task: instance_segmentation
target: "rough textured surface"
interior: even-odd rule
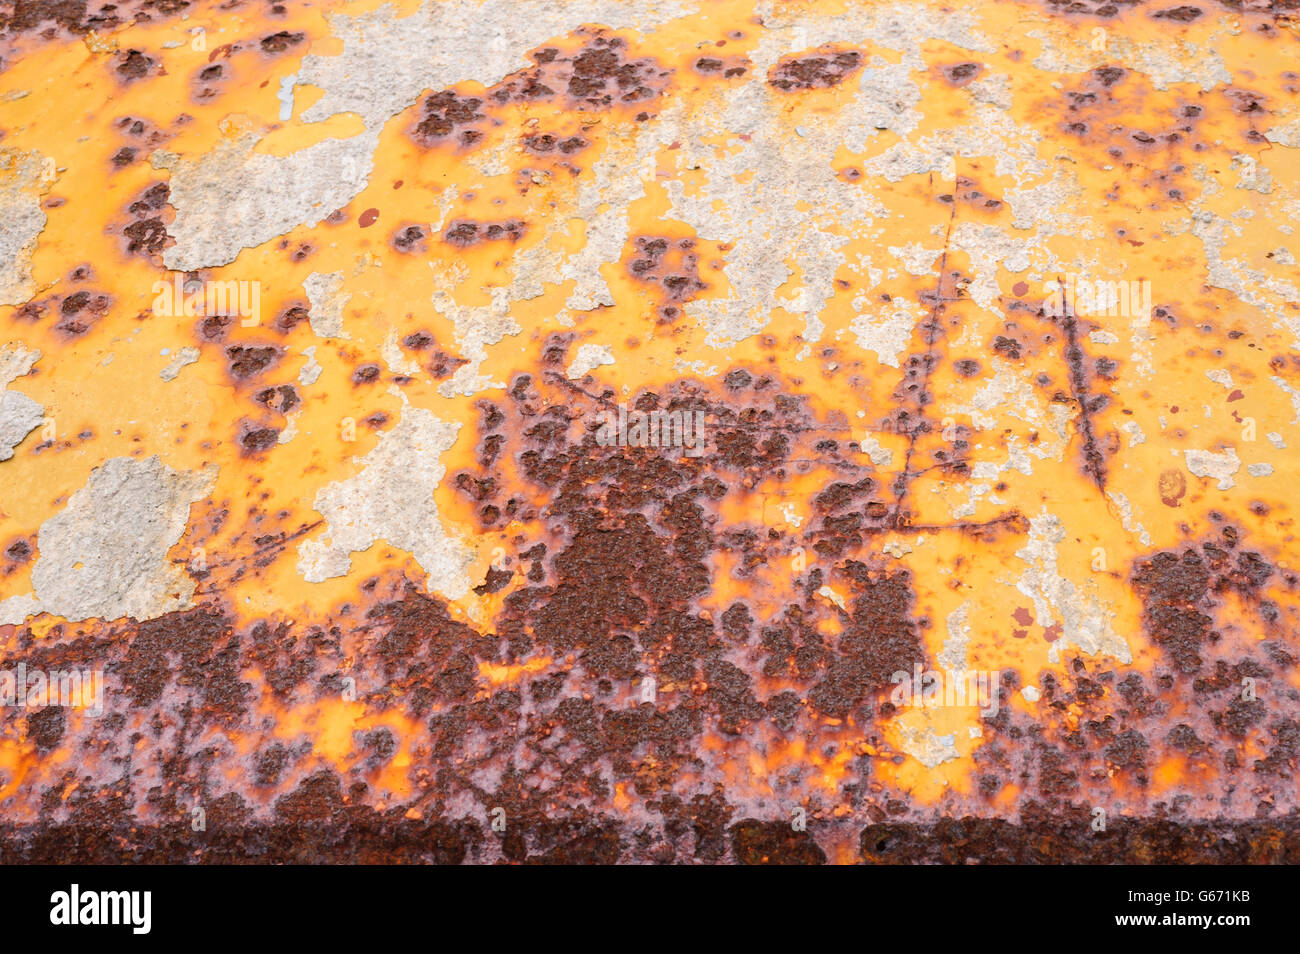
[[[7,149],[0,149],[0,220],[5,224],[0,231],[0,305],[20,304],[30,298],[35,289],[31,276],[31,261],[37,238],[46,223],[46,216],[41,207],[40,196],[42,158],[39,152],[20,153]]]
[[[20,342],[11,342],[0,350],[0,461],[7,460],[13,456],[13,449],[34,429],[44,420],[44,409],[24,393],[8,389],[8,385],[16,379],[28,374],[41,356],[39,351],[27,351]]]
[[[78,622],[96,618],[111,621],[122,619],[147,620],[188,608],[195,582],[179,568],[168,564],[167,554],[186,530],[191,504],[206,497],[216,474],[176,474],[155,456],[142,461],[114,457],[92,472],[86,486],[71,495],[61,511],[41,525],[37,538],[38,557],[31,570],[33,597],[19,596],[0,603],[0,620],[11,625],[39,612]]]
[[[839,863],[1299,861],[1300,649],[1291,475],[1299,442],[1300,15],[1289,2],[853,1],[363,0],[327,5],[131,1],[105,6],[25,0],[0,13],[0,671],[102,669],[105,712],[14,706],[0,710],[0,860]]]
[[[440,421],[429,411],[417,408],[405,408],[392,430],[380,434],[377,446],[361,461],[362,471],[354,478],[325,486],[317,495],[312,507],[324,517],[327,525],[320,538],[306,541],[299,546],[299,569],[306,581],[314,583],[349,573],[351,553],[365,550],[380,539],[409,552],[417,563],[428,572],[427,588],[449,599],[459,599],[468,592],[471,583],[465,572],[473,557],[465,546],[443,532],[433,495],[445,473],[439,457],[455,442],[459,426]]]

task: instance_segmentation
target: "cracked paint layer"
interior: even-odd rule
[[[0,17],[0,553],[0,666],[102,668],[108,719],[63,710],[0,713],[0,857],[89,859],[735,862],[1286,861],[1300,856],[1294,771],[1300,752],[1300,654],[1293,502],[1284,491],[1300,419],[1300,281],[1293,252],[1300,201],[1296,19],[1277,4],[1199,2],[1173,17],[1165,4],[548,0],[356,0],[343,6],[127,3],[98,11],[35,0]],[[969,674],[998,679],[984,704],[942,693]],[[186,840],[194,802],[207,807],[207,841]]]

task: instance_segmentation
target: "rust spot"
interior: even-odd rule
[[[465,248],[487,241],[508,241],[515,244],[522,237],[526,230],[526,224],[520,220],[510,220],[495,222],[479,222],[463,219],[458,219],[451,222],[443,236],[444,241],[458,248]]]
[[[1210,586],[1210,574],[1201,556],[1189,548],[1180,554],[1172,550],[1158,553],[1148,561],[1138,564],[1133,572],[1133,583],[1144,596],[1145,609],[1144,616],[1152,638],[1171,658],[1177,670],[1184,673],[1194,673],[1202,667],[1201,646],[1211,635],[1212,618],[1202,611]]]
[[[964,62],[952,65],[944,66],[940,69],[945,79],[949,84],[959,88],[965,86],[974,80],[984,69],[983,65],[975,62]]]
[[[767,83],[784,92],[836,86],[862,67],[862,55],[856,50],[836,50],[830,47],[822,47],[816,53],[788,55],[769,71]]]
[[[423,104],[423,115],[411,134],[419,143],[427,147],[447,141],[454,135],[461,146],[471,145],[481,139],[483,133],[477,128],[486,118],[479,110],[483,100],[469,96],[461,96],[453,90],[443,90],[427,96]]]
[[[442,351],[438,351],[427,366],[430,373],[438,380],[444,380],[453,375],[458,368],[468,363],[466,359],[454,355],[450,355]]]
[[[1171,469],[1161,472],[1157,482],[1159,495],[1163,504],[1170,507],[1177,507],[1186,492],[1187,486],[1186,478],[1182,470]]]
[[[306,35],[300,32],[280,31],[262,38],[259,45],[263,52],[272,55],[277,55],[285,52],[302,42]]]
[[[156,254],[161,252],[170,241],[166,231],[166,226],[160,218],[151,218],[134,222],[124,228],[123,232],[128,240],[127,251],[131,253],[141,253]]]
[[[256,394],[255,400],[267,407],[282,414],[286,413],[297,406],[300,402],[297,390],[291,385],[281,385],[276,387],[266,388]]]
[[[545,155],[556,151],[565,155],[570,155],[581,150],[590,144],[583,136],[572,136],[561,138],[548,134],[534,134],[526,137],[523,141],[524,146],[528,151],[540,155]]]
[[[699,278],[698,267],[699,258],[694,239],[677,239],[661,236],[638,236],[634,241],[635,253],[626,265],[628,272],[635,281],[660,286],[666,300],[677,303],[691,299],[707,287]]]
[[[1168,19],[1184,23],[1191,22],[1202,16],[1204,11],[1198,7],[1186,5],[1178,6],[1158,11],[1152,14],[1153,18],[1162,19]]]
[[[107,314],[112,304],[112,297],[86,290],[80,290],[63,297],[59,305],[59,316],[54,328],[65,335],[74,337],[84,334]]]
[[[284,334],[291,331],[299,324],[305,321],[309,321],[309,305],[304,302],[296,302],[283,309],[274,320],[273,327]]]
[[[692,64],[692,69],[701,75],[711,77],[720,76],[727,80],[743,76],[748,73],[752,65],[746,57],[740,56],[725,56],[712,55],[698,57]]]
[[[422,253],[427,251],[426,233],[420,225],[409,225],[396,231],[389,242],[395,250],[402,253]]]
[[[31,544],[27,539],[19,539],[8,546],[4,551],[5,560],[15,563],[27,563],[31,557],[33,552]]]
[[[630,57],[628,40],[600,29],[577,31],[584,39],[582,47],[574,55],[565,55],[556,47],[543,47],[530,54],[536,66],[511,75],[489,91],[489,98],[496,103],[535,102],[565,97],[576,110],[605,112],[620,107],[636,107],[662,95],[670,72],[651,57]]]
[[[234,345],[226,349],[229,373],[237,380],[243,380],[259,374],[275,362],[278,357],[278,349],[272,346]]]
[[[355,385],[372,383],[378,380],[380,373],[380,367],[376,364],[369,363],[360,366],[355,369],[351,377],[351,382]]]
[[[115,71],[128,82],[136,81],[148,75],[151,70],[156,66],[156,62],[140,50],[130,50],[118,55],[118,64]]]
[[[192,96],[196,102],[202,102],[218,95],[224,86],[231,82],[233,78],[233,71],[226,65],[219,63],[212,63],[198,70],[192,81]]]
[[[49,706],[33,713],[27,717],[29,735],[40,750],[47,751],[57,747],[64,733],[65,723],[65,710],[58,706]]]
[[[247,421],[242,421],[240,427],[238,442],[247,452],[257,453],[263,452],[275,446],[278,442],[280,431],[272,427],[259,426]]]
[[[821,865],[827,863],[826,855],[807,831],[795,831],[790,824],[778,821],[772,822],[749,819],[737,823],[730,831],[735,857],[738,863],[750,865]]]
[[[1105,833],[1094,833],[1090,827],[1093,817],[1086,806],[1062,806],[1031,801],[1022,809],[1019,821],[975,816],[948,818],[933,824],[882,822],[866,826],[860,834],[860,851],[867,864],[925,863],[958,865],[990,860],[1000,864],[1237,864],[1279,862],[1300,846],[1300,832],[1277,820],[1191,822],[1161,818],[1119,818],[1108,820]]]

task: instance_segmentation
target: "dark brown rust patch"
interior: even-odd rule
[[[927,863],[932,864],[1126,864],[1285,864],[1300,856],[1300,816],[1260,820],[1207,822],[1155,817],[1140,818],[1118,817],[1108,819],[1105,831],[1093,831],[1091,809],[1081,805],[1066,809],[1034,802],[1023,808],[1019,824],[1004,819],[971,816],[944,819],[932,824],[883,822],[865,827],[859,836],[862,859],[869,864]]]
[[[225,353],[228,360],[228,370],[232,377],[241,381],[261,373],[278,360],[279,350],[273,346],[234,345],[227,348]]]
[[[157,65],[155,60],[138,50],[130,50],[116,55],[116,73],[127,82],[138,80],[148,75]]]
[[[230,63],[211,62],[215,57],[228,57],[236,48],[224,46],[212,52],[209,56],[210,63],[197,69],[191,79],[191,95],[196,103],[203,103],[220,95],[224,88],[230,84],[234,78],[234,70]]]
[[[283,415],[301,403],[296,389],[291,385],[282,385],[264,389],[255,395],[255,400],[266,407]]]
[[[732,56],[713,53],[696,58],[692,63],[692,69],[703,76],[714,77],[720,76],[727,80],[745,76],[753,66],[750,60],[742,55]]]
[[[119,27],[137,22],[145,23],[178,18],[191,6],[189,0],[120,0],[116,3],[98,5],[92,10],[86,0],[16,0],[0,13],[0,34],[12,38],[31,33],[38,33],[43,38],[52,39],[59,28],[75,35],[83,35],[92,30],[105,34],[117,32]]]
[[[16,0],[9,11],[0,11],[0,32],[11,34],[22,34],[47,24],[56,24],[72,32],[83,32],[88,28],[85,24],[87,0]]]
[[[422,226],[413,224],[398,229],[391,238],[390,243],[395,250],[404,254],[422,254],[427,251],[427,234]]]
[[[244,451],[255,454],[265,452],[277,445],[280,432],[277,428],[265,426],[246,420],[240,420],[238,427],[238,443]]]
[[[911,672],[914,664],[924,660],[924,652],[918,627],[912,616],[914,600],[909,572],[891,573],[870,570],[865,564],[851,560],[844,565],[842,573],[854,584],[855,594],[847,623],[823,679],[809,693],[809,702],[825,715],[842,719],[877,690],[888,687],[892,673],[899,671]]]
[[[169,206],[169,187],[164,181],[152,185],[128,206],[127,212],[135,219],[122,228],[122,233],[126,240],[126,252],[153,259],[174,242],[167,234],[167,223],[173,213]]]
[[[59,304],[57,321],[54,326],[56,330],[72,338],[84,334],[107,314],[112,304],[112,299],[109,295],[86,290],[80,290],[63,297]]]
[[[735,861],[742,864],[755,865],[821,865],[827,863],[826,855],[808,831],[795,831],[790,823],[780,821],[768,822],[752,819],[746,819],[736,824],[730,830]]]
[[[1184,23],[1192,22],[1202,16],[1204,12],[1201,8],[1188,5],[1181,5],[1152,13],[1151,17],[1159,19],[1167,19]]]
[[[27,719],[29,736],[43,752],[57,747],[63,736],[65,724],[65,710],[58,706],[48,706],[32,713]]]
[[[460,147],[470,147],[483,138],[483,128],[487,123],[487,118],[480,110],[482,99],[470,96],[462,96],[452,89],[431,93],[423,102],[422,117],[412,132],[412,137],[423,146],[432,147],[454,140]]]
[[[378,365],[373,363],[366,363],[357,367],[353,372],[351,376],[351,381],[354,386],[373,383],[379,380],[380,374],[380,369]]]
[[[1176,669],[1184,673],[1198,673],[1203,663],[1201,652],[1205,643],[1220,638],[1212,629],[1215,594],[1233,590],[1257,604],[1259,591],[1274,575],[1274,567],[1257,552],[1238,550],[1237,535],[1233,528],[1226,528],[1219,542],[1202,544],[1199,550],[1191,548],[1163,551],[1135,564],[1131,579],[1144,601],[1144,620],[1151,637],[1170,657]],[[1261,611],[1268,616],[1268,606],[1260,606]]]
[[[165,224],[158,218],[137,220],[125,227],[123,233],[128,240],[127,251],[134,254],[139,253],[158,254],[166,248],[170,241]]]
[[[173,681],[194,693],[196,702],[206,710],[206,714],[228,724],[242,716],[249,688],[239,680],[238,655],[239,639],[233,635],[230,619],[212,609],[201,608],[174,614],[139,623],[118,671],[134,707],[154,705]]]
[[[262,38],[259,44],[261,50],[268,55],[278,55],[288,51],[293,47],[301,43],[305,38],[305,34],[300,32],[280,31]]]
[[[11,563],[24,564],[29,561],[33,553],[32,543],[27,538],[20,538],[7,546],[4,551],[4,558]]]
[[[699,278],[698,265],[699,259],[694,238],[676,239],[659,236],[639,236],[634,240],[635,254],[627,263],[628,274],[636,281],[656,285],[662,289],[663,298],[668,302],[679,303],[692,299],[707,287]]]
[[[1144,597],[1144,618],[1152,639],[1169,654],[1176,668],[1181,672],[1190,673],[1200,669],[1202,661],[1199,651],[1202,645],[1211,635],[1212,618],[1203,611],[1209,588],[1209,573],[1198,553],[1189,549],[1180,555],[1174,552],[1159,553],[1149,561],[1137,565],[1133,574],[1134,585]]]
[[[521,220],[509,220],[497,222],[480,222],[463,219],[458,219],[451,222],[443,236],[444,241],[458,248],[465,248],[485,242],[504,241],[515,243],[522,238],[526,230],[526,224]]]
[[[451,355],[439,350],[433,357],[426,366],[432,376],[438,380],[444,380],[454,375],[457,369],[468,363],[468,360],[456,355]]]
[[[792,54],[783,58],[768,73],[768,84],[784,92],[832,87],[838,85],[861,68],[863,63],[861,54],[855,50],[843,50],[837,51],[830,47],[824,47],[813,53]]]
[[[588,140],[582,136],[578,135],[559,137],[549,134],[532,134],[524,138],[523,143],[526,150],[536,155],[542,156],[557,153],[568,156],[580,151],[590,144]]]
[[[671,73],[651,57],[630,57],[628,40],[599,29],[592,31],[585,29],[577,31],[584,39],[583,46],[573,55],[565,55],[556,47],[539,48],[530,54],[536,66],[511,75],[489,92],[489,98],[496,103],[537,102],[564,97],[575,110],[605,112],[617,108],[638,108],[663,94]]]

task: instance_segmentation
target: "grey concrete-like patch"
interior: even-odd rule
[[[570,380],[581,378],[599,366],[615,364],[615,360],[610,347],[592,344],[583,344],[579,348],[573,360],[566,371],[566,375]]]
[[[191,504],[204,498],[216,480],[216,467],[197,473],[175,472],[155,456],[147,459],[113,458],[93,470],[85,486],[71,495],[65,508],[42,525],[38,534],[39,556],[31,571],[34,594],[13,597],[0,603],[0,624],[18,624],[32,614],[46,612],[74,621],[96,618],[112,621],[127,617],[140,621],[189,608],[195,585],[182,569],[169,562],[167,554],[185,532]]]
[[[331,337],[348,338],[343,329],[344,309],[351,298],[351,294],[343,292],[343,272],[311,273],[302,284],[310,303],[309,322],[312,330],[317,336],[327,338]]]
[[[457,282],[464,278],[464,267],[440,270],[430,262],[437,276],[432,302],[435,310],[454,324],[457,347],[467,363],[457,368],[451,378],[439,385],[439,394],[449,398],[458,395],[471,395],[486,387],[505,387],[504,382],[494,381],[480,373],[480,366],[487,357],[486,347],[498,343],[506,336],[519,334],[523,329],[510,315],[510,303],[516,298],[522,282],[528,281],[522,274],[532,274],[532,265],[530,261],[518,265],[515,282],[508,288],[498,287],[491,290],[491,304],[484,306],[463,306],[456,301],[451,292]]]
[[[42,157],[37,153],[20,153],[13,150],[0,150],[0,306],[21,304],[29,300],[36,290],[31,271],[32,256],[36,248],[38,236],[45,227],[47,216],[42,208],[40,194]]]
[[[378,445],[360,461],[363,470],[352,478],[328,484],[318,492],[312,505],[328,522],[319,539],[307,540],[299,546],[298,570],[309,583],[345,575],[351,568],[351,553],[364,551],[380,540],[410,553],[428,574],[427,587],[453,600],[463,597],[472,586],[467,570],[474,556],[467,546],[444,531],[433,495],[445,473],[440,456],[454,444],[461,424],[441,421],[428,410],[406,405],[395,428],[379,435]]]
[[[1272,128],[1265,132],[1265,138],[1269,141],[1288,148],[1300,148],[1300,117],[1283,125]]]
[[[6,461],[13,457],[14,450],[30,432],[40,425],[44,418],[44,408],[39,404],[20,392],[6,390],[0,393],[0,461]]]
[[[169,232],[177,244],[164,253],[165,266],[176,271],[228,265],[242,249],[256,247],[301,225],[312,226],[356,197],[366,187],[381,129],[388,120],[414,104],[425,90],[439,90],[470,79],[489,85],[528,65],[525,53],[550,38],[563,35],[588,22],[616,28],[652,25],[684,13],[687,7],[671,0],[589,0],[580,3],[536,3],[523,10],[512,0],[431,0],[407,18],[390,5],[356,16],[326,13],[334,35],[344,43],[341,55],[306,55],[297,74],[272,93],[280,100],[281,118],[291,114],[292,85],[311,85],[324,91],[321,99],[301,114],[300,121],[311,124],[345,112],[361,118],[365,131],[347,139],[330,139],[281,157],[253,152],[259,137],[254,133],[222,142],[211,153],[191,159],[155,152],[154,166],[170,170],[171,203],[178,212]]]
[[[41,424],[44,418],[44,408],[25,394],[7,389],[8,384],[17,378],[26,375],[40,358],[42,353],[34,350],[29,351],[19,342],[11,342],[0,350],[0,387],[6,390],[0,390],[0,462],[12,458],[15,449],[30,432]]]
[[[1195,476],[1212,478],[1218,480],[1217,489],[1226,490],[1234,486],[1233,476],[1240,469],[1241,463],[1234,448],[1228,447],[1225,453],[1197,450],[1184,450],[1185,463],[1189,472]]]
[[[166,268],[183,272],[231,263],[243,249],[256,247],[301,225],[312,226],[352,200],[366,185],[378,139],[377,128],[346,140],[329,139],[281,158],[253,151],[258,139],[252,133],[219,143],[211,152],[193,160],[160,151],[153,154],[153,166],[170,171],[170,201],[177,211],[168,231],[177,243],[162,254]]]
[[[1115,612],[1103,605],[1097,594],[1081,587],[1059,574],[1057,548],[1067,537],[1061,519],[1044,508],[1039,514],[1030,517],[1030,529],[1025,546],[1016,551],[1016,556],[1025,562],[1027,568],[1015,583],[1017,589],[1034,603],[1036,623],[1045,628],[1052,626],[1059,616],[1063,631],[1061,638],[1052,644],[1049,654],[1050,661],[1059,661],[1061,649],[1073,646],[1090,655],[1105,653],[1126,664],[1132,662],[1132,654],[1124,637],[1114,631],[1111,620]]]

